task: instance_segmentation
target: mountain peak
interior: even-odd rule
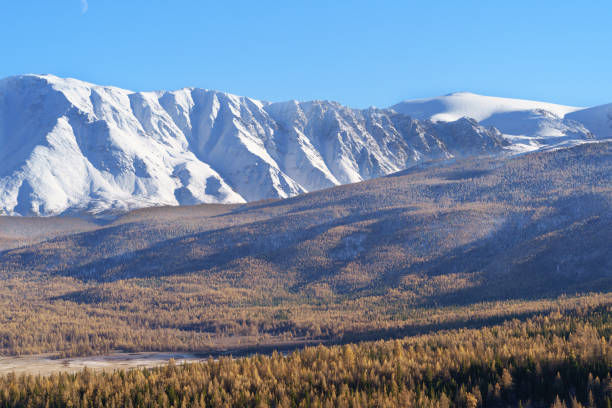
[[[538,102],[483,96],[462,92],[449,96],[402,102],[391,109],[353,109],[331,101],[269,103],[217,91],[189,88],[177,91],[135,92],[52,75],[29,74],[0,80],[0,183],[0,213],[46,215],[84,211],[95,212],[161,205],[178,205],[204,203],[235,203],[272,198],[283,198],[340,184],[357,182],[402,170],[423,161],[468,156],[478,156],[530,150],[555,143],[592,138],[591,132],[577,119],[564,119],[565,114],[580,109]],[[595,111],[584,120],[607,116],[604,109]]]
[[[498,127],[502,132],[512,134],[512,132],[505,132],[505,126],[512,121],[527,119],[535,111],[547,111],[562,119],[569,113],[584,109],[577,107],[561,105],[545,102],[480,95],[468,92],[456,92],[448,95],[438,97],[403,101],[391,107],[396,111],[422,120],[427,119],[435,121],[453,121],[465,116],[473,118],[480,122],[488,121],[488,125]]]
[[[293,102],[272,104],[230,94],[193,88],[168,92],[133,92],[113,87],[98,86],[74,79],[32,74],[15,78],[0,85],[0,121],[5,125],[0,130],[0,211],[7,214],[46,215],[84,211],[95,212],[161,205],[176,205],[206,203],[234,203],[271,198],[283,198],[340,184],[356,182],[402,170],[418,161],[461,156],[498,153],[502,147],[497,135],[474,122],[461,127],[459,140],[453,133],[459,131],[457,127],[427,123],[417,128],[389,110],[356,110],[332,101]],[[28,80],[35,78],[48,84],[42,88]]]
[[[452,92],[445,95],[444,96],[482,96],[474,93],[462,91],[457,91],[459,92]]]

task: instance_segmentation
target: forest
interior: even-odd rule
[[[571,306],[536,315],[524,320],[513,319],[502,324],[470,329],[449,330],[386,341],[365,342],[328,347],[323,346],[311,347],[286,355],[275,353],[271,356],[255,355],[243,358],[225,357],[195,364],[179,365],[173,362],[158,368],[108,372],[97,372],[87,369],[76,374],[55,374],[50,376],[10,375],[0,377],[0,407],[283,407],[478,407],[482,406],[555,407],[611,407],[612,400],[612,299],[599,302],[584,299]]]

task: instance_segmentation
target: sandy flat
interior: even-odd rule
[[[181,352],[116,352],[105,355],[81,357],[59,358],[55,357],[51,354],[46,354],[15,357],[0,357],[0,376],[11,373],[20,374],[45,375],[61,372],[73,373],[81,370],[86,367],[93,370],[102,371],[110,371],[122,369],[145,368],[167,364],[170,359],[174,359],[179,364],[206,361],[211,358],[216,359],[223,356],[243,357],[258,354],[269,355],[274,352],[286,354],[307,346],[314,346],[325,343],[320,340],[292,340],[290,341],[277,341],[266,344],[250,345],[214,349],[206,352],[197,353]]]
[[[109,370],[153,367],[167,363],[172,357],[178,363],[205,361],[209,357],[187,353],[114,353],[109,355],[71,358],[54,358],[48,355],[17,357],[0,357],[0,375],[9,373],[41,375],[48,375],[59,372],[78,372],[86,367],[95,370]]]

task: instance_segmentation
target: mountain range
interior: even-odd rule
[[[144,207],[209,203],[241,203],[273,198],[287,198],[303,193],[388,175],[428,161],[445,162],[468,157],[506,157],[537,150],[552,149],[612,138],[612,104],[587,109],[540,102],[457,93],[436,98],[406,101],[384,109],[354,109],[329,101],[271,103],[211,90],[188,88],[176,91],[136,92],[48,75],[21,75],[0,80],[0,214],[11,215],[104,214]]]

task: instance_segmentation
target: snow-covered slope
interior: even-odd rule
[[[187,140],[176,137],[178,130],[172,121],[152,120],[161,107],[143,101],[149,95],[135,95],[121,89],[98,87],[75,80],[66,80],[53,77],[25,76],[5,79],[0,84],[0,209],[7,213],[30,214],[52,214],[61,213],[68,209],[89,209],[93,211],[111,208],[129,208],[163,204],[207,202],[240,202],[243,198],[230,188],[219,174],[208,165],[196,159],[195,155],[186,148]]]
[[[171,92],[135,92],[46,75],[24,75],[0,80],[0,214],[45,215],[86,211],[94,212],[151,206],[205,203],[237,203],[267,198],[289,197],[304,192],[379,176],[403,169],[421,160],[496,153],[502,150],[503,140],[498,130],[482,127],[475,120],[462,118],[448,123],[415,120],[392,110],[355,110],[330,102],[289,102],[272,104],[220,92],[198,89],[187,89]]]
[[[573,112],[566,115],[567,118],[581,123],[598,137],[603,139],[612,138],[612,104],[606,104]]]
[[[433,121],[442,122],[454,121],[462,117],[469,117],[474,119],[484,126],[492,126],[498,129],[504,134],[515,144],[530,146],[534,148],[563,142],[558,138],[581,140],[592,138],[597,133],[575,117],[583,108],[559,105],[550,103],[516,99],[485,96],[462,92],[434,98],[405,101],[393,106],[394,110],[421,120],[429,119]]]
[[[391,107],[399,112],[407,114],[417,119],[430,119],[434,121],[453,121],[463,117],[469,117],[482,122],[510,113],[543,110],[549,112],[558,117],[562,117],[581,108],[527,100],[486,96],[465,92],[459,92],[439,97],[404,101]]]

